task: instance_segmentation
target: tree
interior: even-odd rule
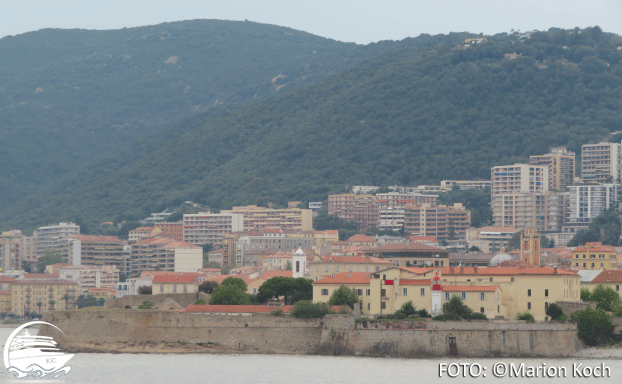
[[[50,306],[50,310],[54,310],[54,306],[56,303],[56,301],[54,300],[50,300],[49,302]]]
[[[141,286],[140,288],[139,286],[138,293],[141,294],[152,294],[152,286]]]
[[[67,309],[68,303],[68,302],[70,298],[69,294],[65,294],[62,296],[62,300],[65,301],[65,309]]]
[[[475,246],[471,246],[469,249],[470,252],[481,252],[481,249],[479,247]]]
[[[237,286],[241,291],[246,292],[248,288],[247,284],[245,283],[243,279],[236,277],[227,277],[222,281],[220,285],[223,286],[232,285]]]
[[[620,297],[616,291],[610,287],[606,287],[600,283],[594,290],[591,294],[591,301],[596,301],[597,303],[596,308],[601,309],[605,311],[611,311],[618,307],[620,307],[622,304]]]
[[[29,262],[23,259],[21,265],[23,270],[27,273],[31,273],[31,266]]]
[[[454,220],[450,218],[449,220],[448,227],[448,239],[450,240],[454,240],[455,238],[455,233]]]
[[[46,266],[54,264],[61,263],[62,261],[62,256],[59,252],[54,250],[49,249],[44,251],[44,255],[39,258],[37,262],[37,273],[45,273]]]
[[[353,309],[355,304],[360,303],[360,300],[355,289],[353,288],[349,288],[345,285],[341,285],[340,287],[333,292],[329,299],[328,304],[332,306],[348,306]]]
[[[270,299],[274,299],[278,300],[283,297],[285,305],[293,304],[300,300],[312,300],[313,294],[313,288],[311,280],[303,278],[295,278],[289,277],[277,276],[267,280],[259,287],[257,297],[258,301],[264,303]]]
[[[138,228],[142,226],[141,222],[135,221],[129,221],[125,223],[121,226],[121,227],[118,234],[118,237],[122,239],[128,239],[129,237],[129,231]]]
[[[587,345],[594,346],[609,340],[613,336],[614,328],[609,317],[605,311],[601,309],[594,309],[588,307],[584,310],[574,312],[571,317],[577,322],[578,335]]]
[[[335,313],[326,303],[313,303],[307,300],[300,300],[294,304],[293,309],[292,307],[291,315],[296,318],[321,318],[328,314]]]
[[[473,312],[469,307],[465,305],[460,297],[456,295],[453,295],[450,300],[449,300],[443,304],[443,314],[446,315],[453,316],[461,318],[468,318]]]
[[[234,284],[222,284],[213,290],[209,303],[211,305],[247,305],[251,304],[250,299],[247,293],[241,289],[238,285]]]
[[[211,294],[215,288],[216,288],[220,285],[217,282],[213,281],[204,281],[199,287],[199,292],[203,292],[209,294]]]
[[[517,231],[512,237],[509,242],[508,248],[504,251],[508,252],[514,250],[520,249],[520,242],[523,231]]]
[[[126,282],[128,277],[125,273],[121,272],[119,274],[119,282]]]
[[[407,318],[408,317],[414,315],[418,313],[412,302],[413,301],[409,301],[405,303],[404,303],[401,308],[396,311],[395,312],[395,317],[399,319]],[[427,315],[427,310],[426,313]]]
[[[203,253],[206,254],[210,252],[213,248],[213,244],[211,243],[206,243],[202,245]]]
[[[79,295],[77,299],[77,301],[78,309],[95,306],[103,306],[105,302],[105,300],[98,300],[95,296],[91,295]]]
[[[550,317],[552,318],[550,319],[556,320],[562,316],[564,314],[562,309],[555,303],[550,303],[546,311],[546,315]]]
[[[211,261],[206,261],[204,260],[203,264],[203,268],[213,268],[222,269],[222,268],[217,262]]]
[[[36,303],[36,305],[38,308],[39,316],[41,316],[41,312],[42,302],[40,302],[40,301]]]
[[[591,294],[591,293],[588,288],[581,288],[580,291],[580,297],[581,301],[592,301]]]
[[[531,321],[529,322],[535,321],[535,319],[531,313],[527,311],[523,311],[525,312],[520,312],[516,314],[515,319],[518,320]]]

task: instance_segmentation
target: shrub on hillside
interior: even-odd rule
[[[516,314],[515,319],[518,320],[522,320],[526,321],[531,322],[535,321],[535,319],[531,313],[527,311],[523,311],[525,312],[520,312]]]

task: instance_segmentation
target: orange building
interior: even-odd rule
[[[162,232],[172,236],[176,241],[183,242],[183,221],[179,221],[177,222],[159,222],[154,224],[154,227],[160,229]]]

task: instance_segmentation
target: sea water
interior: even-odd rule
[[[8,374],[0,375],[0,383],[96,383],[100,384],[137,383],[162,384],[167,383],[208,383],[237,384],[354,383],[384,384],[419,383],[492,383],[555,382],[568,384],[595,382],[610,383],[622,381],[622,360],[528,359],[454,359],[450,358],[432,359],[415,359],[290,355],[259,355],[243,354],[239,355],[191,354],[182,355],[166,354],[86,354],[78,353],[69,361],[72,370],[66,375],[58,378],[27,379],[17,379]],[[587,367],[591,369],[605,365],[609,371],[609,376],[602,378],[578,376],[572,371],[578,364],[583,375]],[[495,377],[495,364],[503,364],[510,369],[514,367],[521,376],[509,377],[509,372],[502,377]],[[0,327],[0,344],[2,348],[13,329]],[[528,376],[530,366],[536,376]],[[0,364],[1,371],[6,371],[4,364]],[[565,366],[565,376],[559,375]]]

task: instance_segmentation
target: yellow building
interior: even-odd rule
[[[11,294],[10,292],[0,291],[0,312],[3,312],[7,313],[11,312]]]
[[[362,302],[362,313],[369,313],[369,310],[365,310],[370,307],[371,299],[371,294],[370,285],[371,273],[361,272],[343,272],[331,277],[331,276],[318,280],[313,283],[313,302],[320,302],[327,303],[333,293],[343,285],[347,286],[348,288],[355,289]]]
[[[377,243],[376,239],[372,236],[368,236],[363,234],[355,234],[345,241],[348,243],[348,247],[356,247],[361,246],[372,247],[376,247]]]
[[[64,298],[66,294],[72,301],[77,297],[78,285],[71,281],[52,278],[53,279],[29,279],[17,280],[12,284],[11,295],[11,308],[12,312],[19,316],[23,316],[25,312],[33,312],[42,313],[51,310],[65,308]]]
[[[323,231],[314,231],[313,237],[316,239],[316,246],[319,250],[320,247],[326,246],[330,243],[337,241],[339,241],[339,234],[338,230],[325,230]]]
[[[312,261],[308,263],[310,274],[310,278],[314,281],[343,272],[358,272],[373,273],[389,267],[394,264],[390,261],[372,257],[350,256],[334,256],[330,255],[317,257]]]
[[[604,270],[599,273],[595,271],[586,272],[591,274],[598,273],[596,276],[592,275],[594,276],[591,280],[587,281],[585,279],[585,274],[579,271],[583,278],[581,282],[581,288],[586,288],[592,291],[599,285],[602,285],[606,287],[610,287],[620,295],[622,291],[622,270]]]
[[[249,275],[213,275],[205,278],[204,281],[211,281],[216,282],[220,285],[225,278],[232,277],[239,278],[243,280],[247,285],[247,289],[246,293],[251,294],[257,294],[259,287],[268,279],[260,278],[250,278]],[[270,273],[270,274],[265,276],[274,277],[281,274]]]
[[[312,231],[312,211],[308,209],[293,208],[279,209],[260,207],[252,204],[247,206],[236,206],[229,210],[222,210],[220,214],[243,214],[243,219],[244,223],[243,227],[245,231],[250,230],[279,229],[288,230],[293,230]]]
[[[197,277],[192,275],[160,275],[154,277],[152,281],[152,295],[176,293],[194,293],[198,292],[198,284]]]
[[[590,242],[592,243],[587,243],[582,247],[578,247],[573,250],[571,264],[574,267],[589,269],[608,270],[613,270],[618,269],[619,262],[617,253],[614,247],[606,245],[603,245],[599,242]]]

